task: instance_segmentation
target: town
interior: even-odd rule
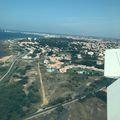
[[[85,39],[83,38],[79,39],[71,37],[65,37],[47,36],[49,35],[40,38],[30,37],[22,39],[8,40],[4,42],[10,52],[10,55],[0,59],[0,80],[3,84],[7,83],[9,87],[9,85],[14,86],[15,90],[19,90],[19,94],[15,94],[14,98],[21,100],[19,104],[23,107],[17,107],[18,110],[21,109],[20,116],[17,118],[22,118],[27,120],[31,119],[32,120],[36,120],[40,118],[44,120],[44,115],[47,115],[51,110],[52,118],[55,114],[56,117],[60,112],[65,112],[64,114],[68,114],[64,111],[66,111],[70,114],[74,114],[73,109],[68,108],[73,105],[76,109],[76,105],[82,107],[81,104],[85,104],[85,108],[90,108],[89,104],[93,104],[93,109],[93,114],[97,113],[102,114],[100,111],[104,111],[104,115],[100,117],[106,118],[106,99],[107,89],[106,91],[107,86],[111,84],[115,79],[110,79],[104,77],[104,61],[105,49],[116,48],[120,48],[120,42],[116,41],[91,39]],[[79,112],[75,112],[75,114],[79,115]],[[98,118],[97,114],[94,117]],[[59,113],[53,113],[56,111]],[[91,102],[95,101],[94,104]]]
[[[78,68],[85,69],[93,71],[99,71],[103,72],[104,64],[104,55],[105,49],[115,48],[119,48],[120,47],[120,43],[116,41],[102,41],[78,40],[63,38],[48,38],[44,40],[40,39],[37,40],[36,38],[29,38],[26,40],[21,40],[17,43],[20,48],[28,52],[25,54],[26,55],[21,58],[24,59],[38,59],[43,57],[44,55],[44,60],[43,62],[48,72],[57,72],[64,73],[73,68]],[[78,73],[84,73],[84,74],[86,73],[82,71]],[[88,72],[87,74],[89,74]]]

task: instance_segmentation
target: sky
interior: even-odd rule
[[[5,29],[10,29],[28,31],[34,31],[43,32],[54,33],[69,34],[80,35],[104,37],[120,38],[120,0],[0,0],[0,28]]]

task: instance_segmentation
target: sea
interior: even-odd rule
[[[35,37],[39,37],[41,36],[31,34],[27,34],[21,33],[17,32],[19,33],[15,32],[5,32],[0,30],[0,45],[3,40],[8,40],[22,38],[26,38],[31,37],[31,38]],[[7,55],[6,54],[6,52],[1,49],[1,45],[0,48],[0,57]]]
[[[8,32],[0,31],[0,40],[6,40],[11,39],[22,38],[35,37],[41,37],[39,35],[27,34],[16,32]]]
[[[0,57],[7,55],[6,54],[6,52],[1,50],[0,51]]]

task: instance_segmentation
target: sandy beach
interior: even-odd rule
[[[9,55],[9,56],[2,57],[0,58],[0,62],[4,62],[9,60],[13,55]]]

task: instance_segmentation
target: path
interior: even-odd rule
[[[38,64],[38,70],[39,78],[41,86],[42,93],[43,99],[43,105],[47,105],[48,103],[48,101],[45,95],[45,91],[43,82],[42,77],[41,71],[40,68],[39,61]]]

